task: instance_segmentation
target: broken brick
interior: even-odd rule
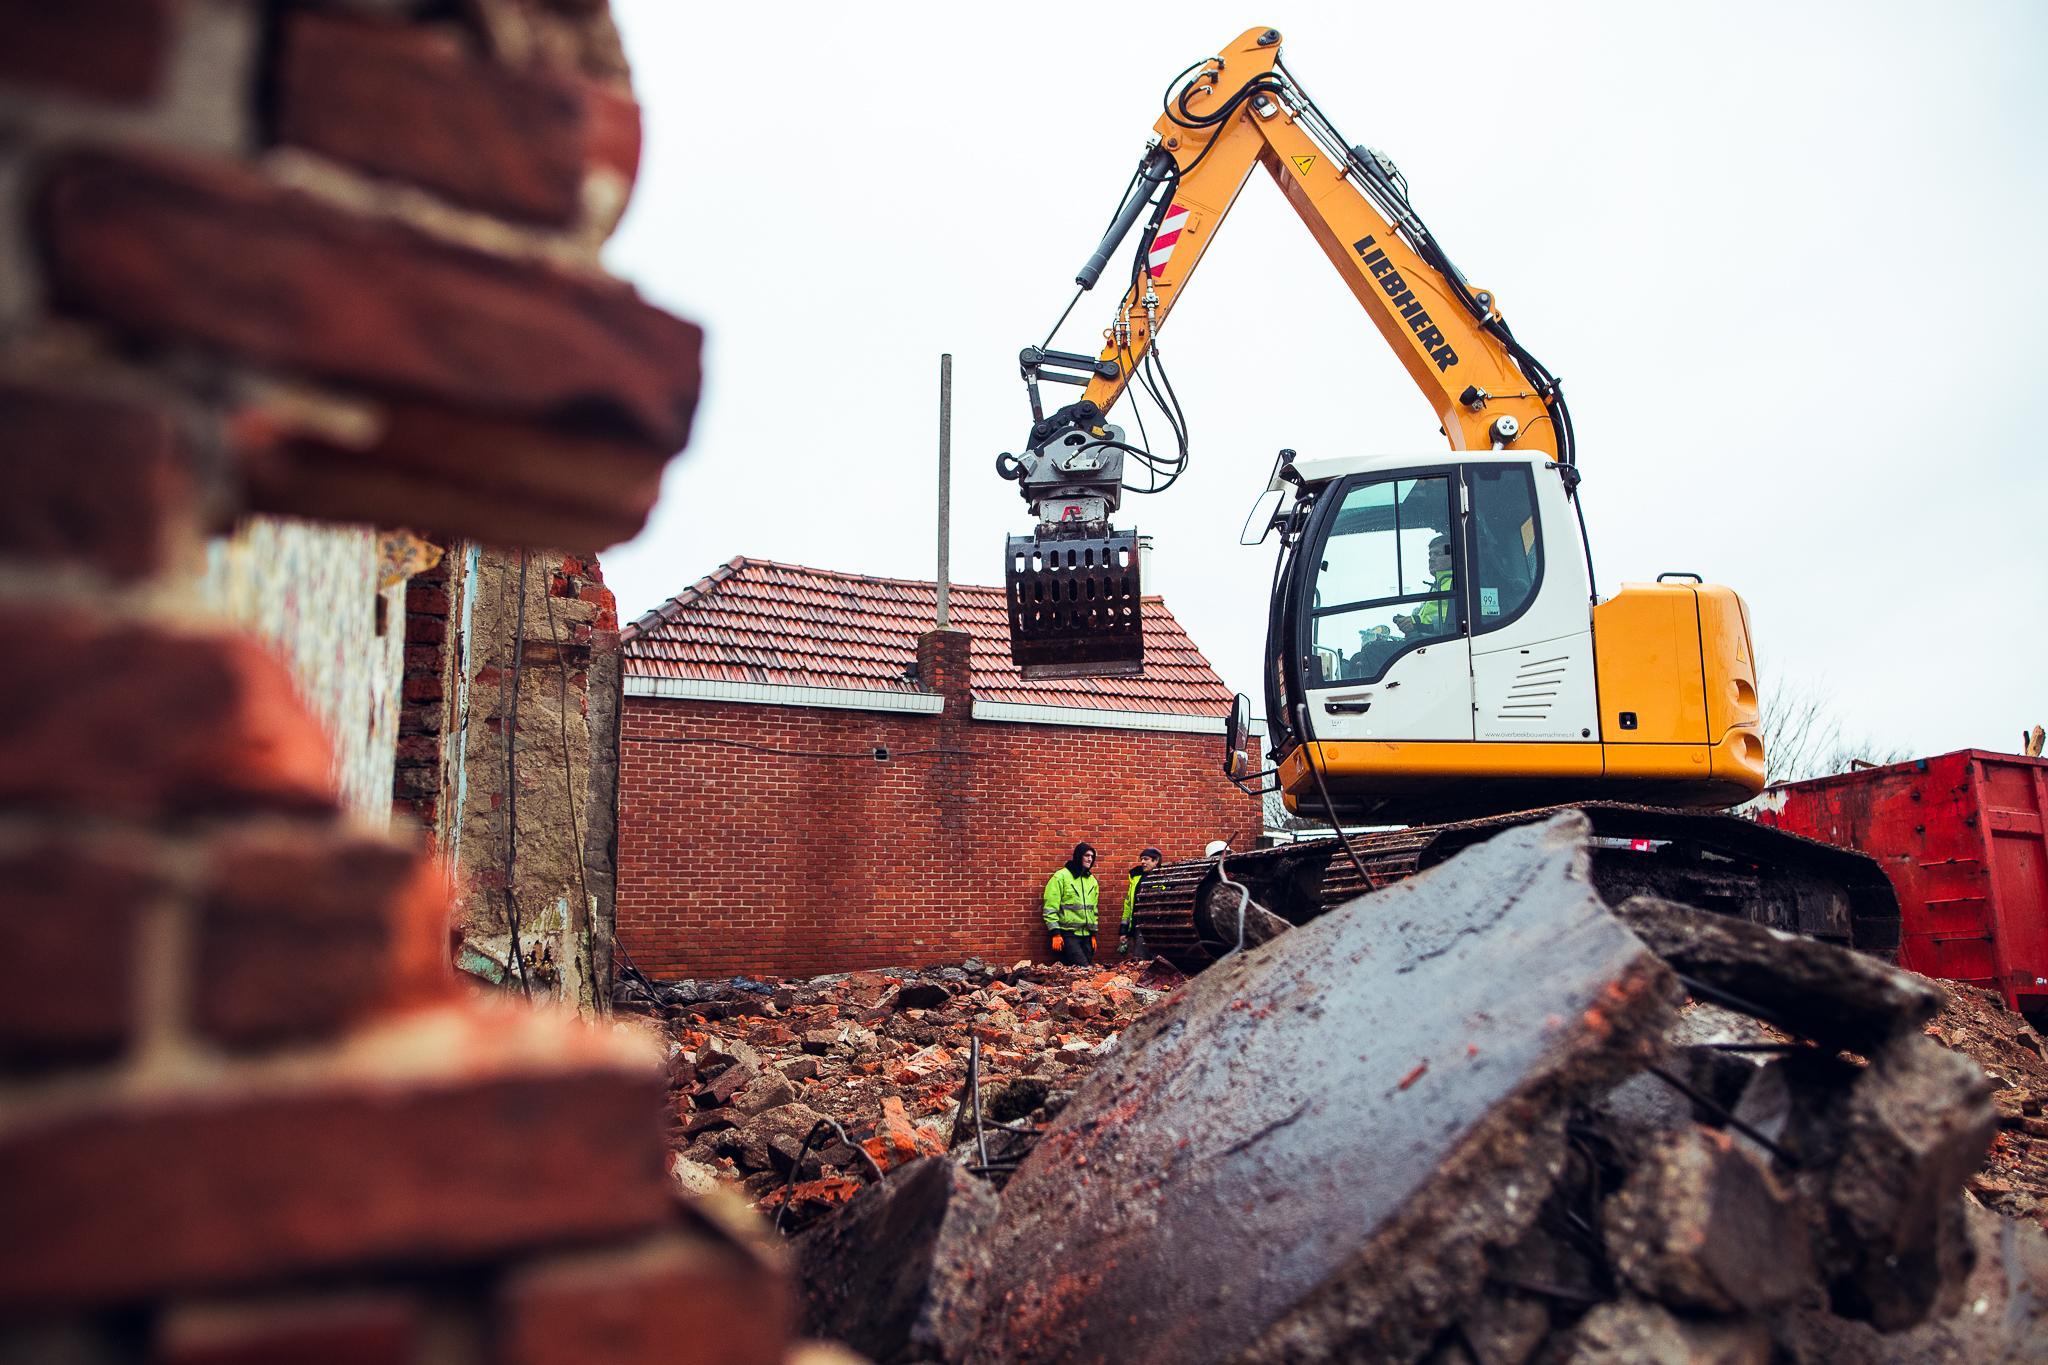
[[[685,443],[696,401],[700,331],[640,301],[630,288],[435,240],[399,225],[362,218],[236,167],[159,155],[91,151],[61,157],[46,179],[43,218],[51,284],[60,302],[143,338],[206,344],[257,362],[373,389],[524,419],[565,418],[589,428],[629,433],[668,452]],[[222,298],[261,301],[262,306],[222,307]],[[387,519],[407,522],[407,508],[395,506]]]
[[[446,963],[448,908],[446,887],[434,864],[417,851],[391,841],[343,831],[283,823],[234,833],[217,843],[198,910],[194,1018],[198,1031],[220,1041],[244,1045],[324,1036],[384,1008],[434,999],[453,985]]]
[[[579,207],[587,136],[581,86],[540,67],[514,68],[472,55],[433,30],[300,11],[285,15],[278,73],[278,137],[371,172],[413,182],[483,211],[552,225],[569,222]]]
[[[10,490],[0,505],[0,554],[27,561],[66,561],[96,568],[115,580],[131,581],[166,568],[179,537],[191,532],[192,474],[166,415],[129,401],[8,384],[0,386],[0,430],[6,431]]]
[[[727,1106],[753,1080],[752,1069],[734,1063],[699,1091],[696,1102],[702,1107],[710,1108]]]
[[[13,0],[0,6],[0,27],[4,27],[8,40],[0,45],[0,81],[46,89],[73,96],[130,104],[143,103],[157,94],[171,47],[175,6],[172,0],[67,0],[61,4],[42,3],[38,0]]]
[[[0,804],[32,804],[44,810],[83,809],[99,814],[178,814],[257,807],[326,813],[335,809],[330,749],[322,727],[306,708],[285,665],[264,646],[244,636],[93,622],[63,611],[0,612],[0,633],[37,646],[9,651],[0,663]]]
[[[682,1135],[690,1136],[700,1133],[735,1127],[739,1118],[732,1109],[714,1108],[685,1113],[681,1115],[679,1126]]]
[[[607,170],[619,176],[629,187],[636,181],[642,150],[642,120],[639,105],[633,100],[595,82],[585,84],[587,122],[586,163],[590,168]]]
[[[635,1249],[559,1256],[517,1269],[504,1283],[495,1317],[501,1327],[495,1365],[618,1365],[621,1361],[714,1360],[724,1365],[781,1365],[792,1313],[787,1287],[765,1264],[730,1247],[670,1235]]]
[[[190,1304],[174,1307],[157,1327],[153,1361],[158,1365],[274,1365],[275,1361],[319,1362],[323,1365],[412,1365],[424,1352],[424,1313],[418,1300],[399,1294],[354,1293],[329,1296]]]
[[[879,1140],[891,1160],[884,1164],[899,1164],[916,1156],[918,1143],[915,1130],[909,1119],[902,1100],[894,1095],[881,1100]]]
[[[487,535],[503,540],[516,529],[554,545],[563,536],[593,547],[609,542],[587,538],[638,525],[652,508],[671,449],[666,443],[627,440],[523,420],[509,420],[415,403],[393,403],[375,439],[347,447],[310,436],[288,436],[264,444],[248,439],[241,448],[253,504],[274,513],[338,518],[345,509],[373,505],[378,498],[402,499],[408,524],[450,538]]]
[[[149,902],[167,891],[168,881],[135,853],[66,839],[40,842],[0,856],[0,884],[9,888],[8,949],[0,958],[0,1059],[11,1064],[90,1060],[113,1054],[127,1041],[136,1023],[136,927]]]
[[[652,1229],[669,1217],[669,1194],[655,1122],[661,1079],[651,1057],[572,1021],[510,1009],[485,1013],[472,1008],[419,1013],[357,1038],[293,1084],[225,1085],[131,1100],[118,1092],[0,1132],[0,1225],[24,1233],[0,1240],[0,1314],[114,1303],[167,1292],[211,1291],[367,1266],[459,1264],[570,1239],[626,1235]]]
[[[795,1092],[788,1078],[776,1070],[770,1069],[757,1075],[743,1089],[733,1096],[732,1107],[739,1114],[752,1115],[789,1103],[795,1099]]]
[[[936,1045],[922,1050],[892,1070],[892,1078],[900,1084],[915,1085],[949,1073],[955,1061],[953,1054],[946,1048]]]

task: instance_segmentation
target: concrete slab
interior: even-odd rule
[[[1571,812],[1543,825],[1512,829],[1429,873],[1360,900],[1215,967],[1126,1033],[1122,1050],[1097,1070],[1006,1189],[975,1362],[1163,1362],[1398,1357],[1416,1354],[1463,1309],[1483,1277],[1485,1248],[1514,1241],[1533,1219],[1562,1163],[1564,1107],[1603,1091],[1657,1048],[1676,988],[1667,969],[1607,910],[1586,880],[1585,818]]]

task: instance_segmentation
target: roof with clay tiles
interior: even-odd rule
[[[736,558],[624,628],[624,671],[628,678],[696,680],[902,693],[921,691],[913,674],[917,638],[936,624],[936,584],[816,569],[741,556]],[[1142,677],[1026,680],[1009,660],[1004,592],[998,587],[955,584],[950,588],[950,626],[971,633],[972,694],[986,701],[1221,718],[1233,695],[1157,596],[1145,598],[1146,659]]]

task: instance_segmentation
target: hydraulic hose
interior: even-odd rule
[[[1157,186],[1167,178],[1174,159],[1163,148],[1155,146],[1147,150],[1134,186],[1094,252],[1075,277],[1075,283],[1084,291],[1092,289],[1098,281],[1110,258],[1118,249],[1150,201]]]

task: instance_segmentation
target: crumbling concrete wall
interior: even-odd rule
[[[464,968],[490,979],[557,994],[582,1008],[600,1008],[608,995],[613,811],[617,797],[619,637],[615,603],[595,560],[545,551],[503,551],[473,544],[463,547],[448,584],[452,623],[438,839],[454,870]]]

